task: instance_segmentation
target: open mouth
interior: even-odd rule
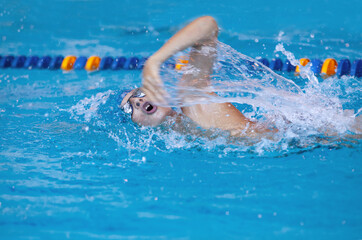
[[[157,108],[157,106],[155,106],[149,103],[150,102],[146,102],[142,105],[142,109],[148,114],[154,114],[152,113],[156,112]]]

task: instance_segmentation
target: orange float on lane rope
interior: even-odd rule
[[[61,69],[63,70],[67,70],[68,71],[73,69],[73,66],[76,60],[76,57],[71,55],[66,57],[65,57],[61,65]]]
[[[93,71],[97,69],[98,69],[101,59],[100,57],[96,56],[91,56],[87,61],[85,67],[86,70],[89,71]]]
[[[176,64],[175,65],[175,69],[177,70],[181,70],[183,66],[184,67],[186,65],[178,63]]]
[[[326,75],[331,76],[336,74],[337,66],[338,65],[336,60],[331,58],[329,58],[325,60],[322,66],[321,73]]]
[[[183,66],[184,67],[187,63],[188,65],[189,60],[185,59],[188,57],[184,56],[181,56],[178,60],[177,58],[177,63],[175,65],[175,69],[177,70],[181,70]]]
[[[300,64],[303,66],[305,66],[311,61],[307,58],[301,58],[300,60]],[[300,72],[299,65],[297,65],[295,71],[297,73],[299,73]]]

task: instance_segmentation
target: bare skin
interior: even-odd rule
[[[165,120],[167,116],[176,116],[176,114],[171,108],[165,107],[161,107],[158,105],[167,105],[168,94],[163,87],[164,85],[159,73],[161,64],[176,53],[185,49],[191,47],[189,58],[188,67],[192,71],[186,71],[179,83],[181,87],[189,87],[194,89],[205,90],[204,94],[218,96],[214,93],[206,90],[210,85],[210,79],[216,55],[216,47],[218,32],[218,26],[215,20],[211,16],[207,16],[196,19],[178,32],[155,53],[148,59],[144,67],[143,72],[142,92],[147,95],[141,98],[135,97],[131,97],[135,90],[126,95],[121,104],[121,108],[128,100],[133,108],[132,120],[141,125],[152,126],[156,126],[160,124]],[[257,124],[244,116],[235,106],[229,103],[189,104],[195,101],[195,96],[188,94],[184,94],[182,99],[186,104],[181,109],[184,114],[204,129],[216,128],[228,131],[234,136],[248,136],[253,137],[272,131],[264,127],[257,126]]]

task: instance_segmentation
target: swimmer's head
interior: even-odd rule
[[[163,107],[157,106],[150,102],[146,95],[139,89],[141,88],[137,88],[130,91],[124,92],[122,95],[123,99],[119,107],[126,113],[131,115],[132,121],[141,125],[146,126],[156,126],[160,124],[164,121],[166,117],[172,114],[173,110],[168,107]]]

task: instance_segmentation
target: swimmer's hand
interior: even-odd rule
[[[150,98],[150,100],[157,104],[167,104],[168,95],[164,88],[164,85],[159,73],[161,64],[176,53],[189,47],[198,48],[201,46],[209,46],[214,47],[216,43],[218,32],[218,27],[215,19],[209,16],[205,16],[196,19],[179,31],[170,39],[155,53],[146,61],[143,71],[143,83],[142,89],[146,95]],[[194,56],[201,68],[207,69],[207,72],[212,71],[212,63],[214,59],[213,55],[201,58]],[[193,64],[191,60],[190,65]]]
[[[165,90],[164,88],[164,84],[161,78],[159,73],[161,64],[162,63],[158,61],[151,57],[146,61],[146,62],[143,69],[142,92],[144,92],[149,98],[153,103],[166,105],[167,103],[168,94]]]

